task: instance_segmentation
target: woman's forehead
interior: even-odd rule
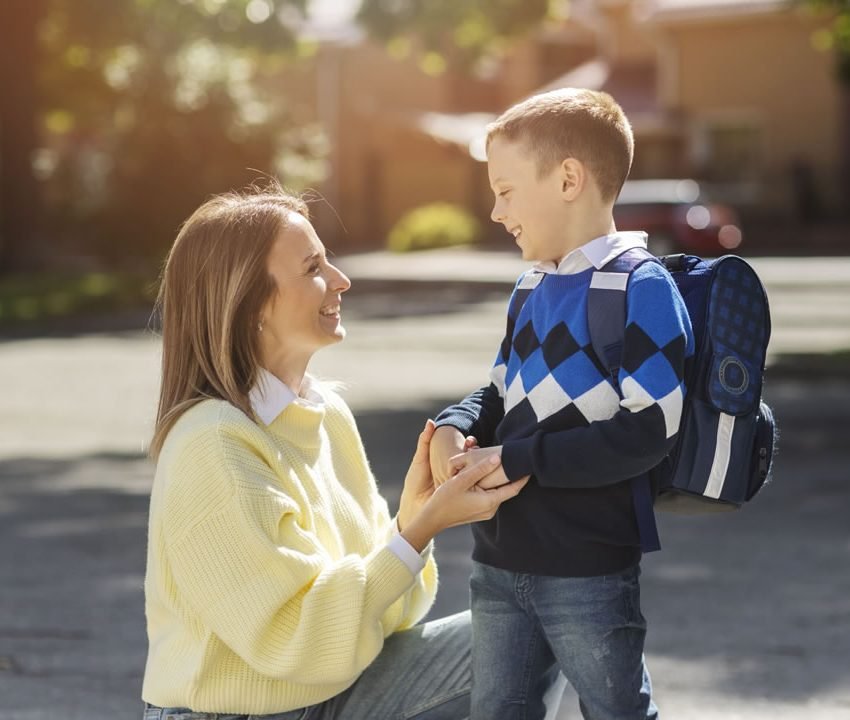
[[[310,222],[297,212],[289,211],[275,244],[274,251],[286,256],[292,256],[298,263],[313,254],[324,252],[324,247]]]

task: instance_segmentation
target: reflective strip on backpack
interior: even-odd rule
[[[703,495],[714,498],[719,498],[723,489],[729,464],[735,421],[735,416],[724,413],[719,413],[717,436],[713,461],[708,480]]]

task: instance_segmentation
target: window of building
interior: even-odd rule
[[[720,182],[752,182],[759,178],[762,164],[763,152],[763,129],[759,123],[751,120],[713,120],[705,123],[695,144],[695,160],[701,176],[709,180]]]

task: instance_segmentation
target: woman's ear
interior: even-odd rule
[[[564,200],[569,201],[575,200],[581,192],[586,179],[586,172],[582,163],[574,158],[567,158],[561,162],[560,168],[561,192]]]

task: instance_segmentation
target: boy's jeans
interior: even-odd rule
[[[471,580],[471,601],[473,636],[473,665],[472,720],[533,720],[544,717],[543,694],[560,669],[578,693],[583,717],[587,720],[645,720],[659,717],[651,696],[651,686],[643,655],[646,624],[639,608],[639,566],[616,575],[581,578],[565,578],[515,573],[475,562]]]
[[[470,669],[470,617],[468,611],[430,622],[390,636],[380,654],[349,689],[326,702],[306,708],[270,715],[248,715],[194,712],[180,708],[158,708],[148,705],[143,720],[379,720],[391,718],[401,718],[413,720],[465,720],[469,715],[471,674]]]

